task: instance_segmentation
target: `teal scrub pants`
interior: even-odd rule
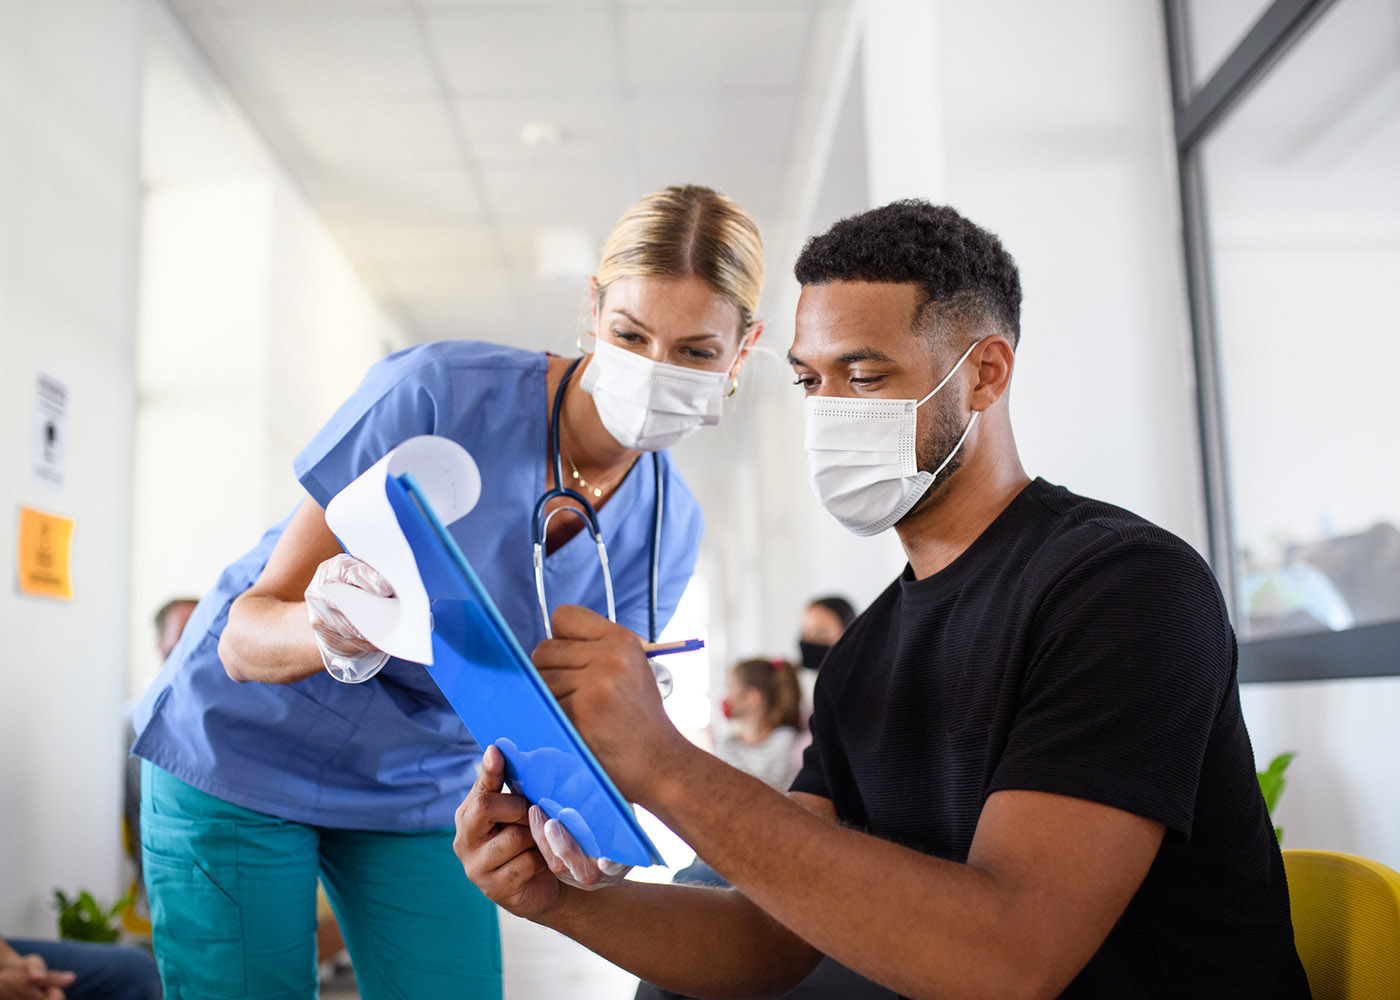
[[[495,908],[467,879],[452,849],[452,828],[406,833],[361,831],[306,825],[242,808],[196,789],[145,761],[142,766],[141,839],[156,953],[166,1000],[253,998],[260,1000],[308,1000],[318,994],[315,946],[317,878],[322,880],[352,958],[359,992],[364,1000],[447,998],[498,1000],[502,997],[499,935]]]

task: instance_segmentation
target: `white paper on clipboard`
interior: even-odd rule
[[[422,435],[405,440],[349,484],[326,505],[326,522],[349,554],[369,564],[388,581],[396,596],[385,599],[347,584],[329,584],[325,590],[361,634],[376,647],[400,659],[427,664],[433,663],[429,599],[419,574],[416,561],[384,492],[386,479],[407,473],[412,475],[444,525],[456,521],[475,507],[481,491],[481,477],[474,459],[460,444],[442,436]]]

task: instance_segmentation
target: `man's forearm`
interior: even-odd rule
[[[820,956],[736,891],[696,886],[659,885],[630,881],[592,892],[565,887],[557,904],[538,919],[644,980],[685,995],[706,998],[773,996],[787,991],[809,972]]]
[[[688,762],[684,780],[659,781],[657,797],[642,803],[696,848],[702,856],[757,906],[819,950],[878,982],[911,996],[1013,995],[1037,974],[1021,968],[1014,929],[1006,919],[1005,897],[989,874],[973,867],[940,860],[835,824],[804,809],[794,801],[704,754]]]

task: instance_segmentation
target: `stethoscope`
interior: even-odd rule
[[[580,517],[596,547],[603,576],[609,621],[616,623],[614,593],[608,558],[596,510],[585,496],[577,491],[563,486],[562,463],[559,433],[563,399],[566,387],[584,358],[577,358],[566,369],[554,396],[549,431],[549,460],[553,466],[555,487],[544,492],[535,503],[532,521],[533,561],[537,596],[547,639],[552,637],[543,573],[546,535],[549,520],[556,514],[567,511]],[[657,604],[659,569],[659,556],[664,500],[664,484],[659,453],[652,452],[655,495],[650,545],[648,624],[648,640],[655,643],[657,636]],[[546,513],[548,503],[557,498],[568,498],[579,506],[560,506]],[[653,662],[653,669],[659,674],[665,669]]]

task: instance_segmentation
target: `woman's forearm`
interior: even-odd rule
[[[227,624],[219,642],[219,657],[230,677],[238,682],[293,683],[325,669],[303,601],[290,601],[264,594],[247,593],[236,599],[231,606]]]

